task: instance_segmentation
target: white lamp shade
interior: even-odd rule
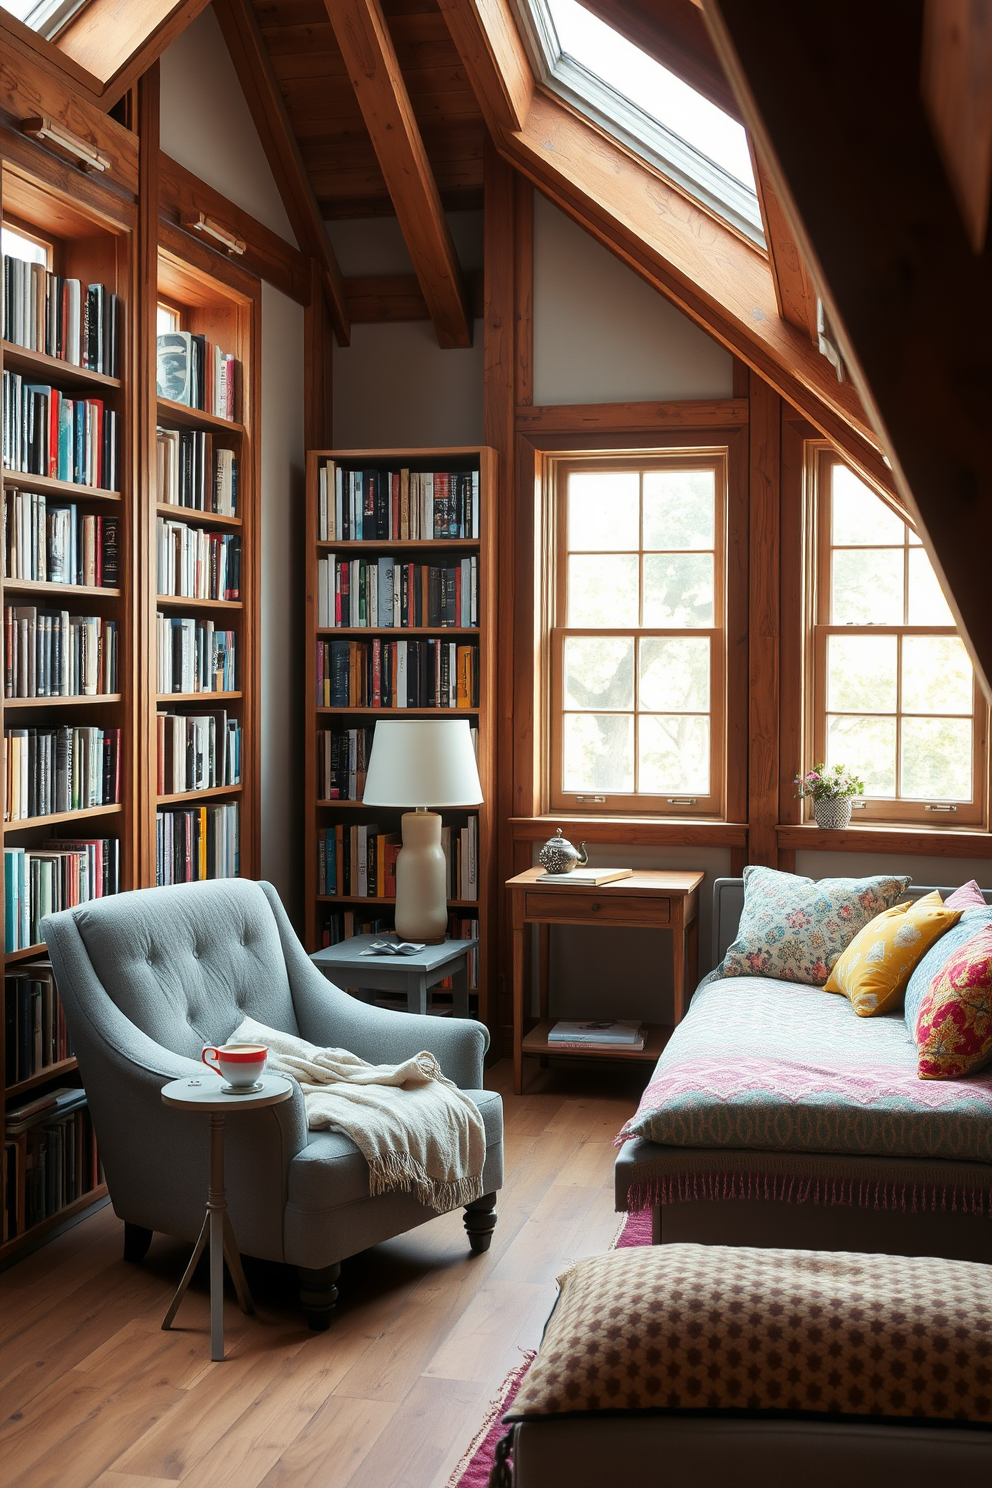
[[[483,797],[469,722],[465,719],[430,720],[381,720],[376,722],[372,751],[367,770],[363,800],[366,805],[408,808],[419,807],[454,807],[482,804]]]

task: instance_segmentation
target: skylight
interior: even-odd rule
[[[88,0],[3,0],[1,8],[47,39],[51,39],[76,12],[83,8]]]
[[[547,85],[758,244],[764,242],[745,128],[575,0],[519,0],[532,52]]]

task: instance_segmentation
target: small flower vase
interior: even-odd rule
[[[852,797],[841,797],[839,798],[815,800],[813,804],[814,814],[817,824],[820,828],[841,830],[849,826],[852,813]]]

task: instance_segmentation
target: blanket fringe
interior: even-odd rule
[[[705,1200],[756,1199],[917,1212],[957,1211],[992,1217],[992,1193],[987,1189],[962,1185],[876,1179],[751,1172],[696,1172],[663,1175],[634,1182],[627,1191],[627,1212],[635,1212],[658,1205]]]
[[[421,1203],[440,1214],[469,1204],[482,1197],[482,1174],[448,1182],[432,1178],[423,1167],[407,1155],[394,1153],[368,1157],[370,1197],[374,1197],[382,1193],[396,1191],[412,1192]]]

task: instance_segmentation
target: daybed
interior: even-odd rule
[[[656,1110],[651,1141],[637,1136],[623,1142],[615,1167],[617,1210],[653,1208],[655,1243],[682,1241],[992,1260],[992,1070],[960,1080],[919,1080],[916,1053],[901,1012],[860,1019],[848,999],[814,987],[760,977],[716,977],[711,973],[701,984],[657,1065],[648,1088]],[[744,899],[743,879],[721,879],[714,889],[714,965],[718,965],[736,934]],[[911,885],[902,897],[916,899],[933,890]]]

